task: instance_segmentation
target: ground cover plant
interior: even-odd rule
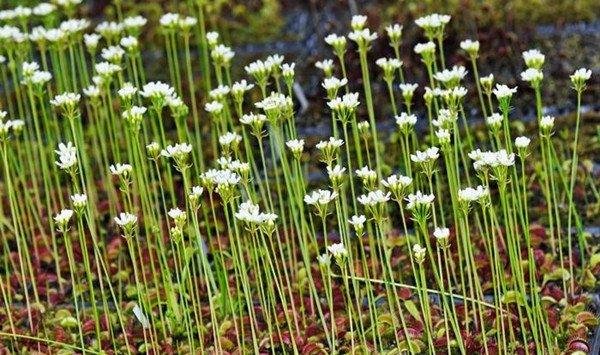
[[[143,52],[146,18],[123,12],[118,0],[114,20],[95,23],[78,15],[79,0],[58,1],[0,11],[0,71],[2,90],[0,105],[1,200],[0,207],[1,271],[0,347],[4,353],[273,353],[435,353],[530,354],[587,353],[598,321],[592,295],[600,268],[600,255],[586,228],[598,220],[598,122],[582,114],[581,101],[593,72],[581,67],[570,76],[571,93],[576,109],[573,119],[555,118],[544,113],[544,54],[533,48],[517,59],[524,64],[518,87],[496,82],[493,73],[478,73],[479,42],[474,38],[461,41],[459,52],[471,64],[466,67],[450,63],[443,44],[450,15],[430,14],[405,25],[422,30],[423,41],[409,51],[401,50],[403,25],[391,24],[377,32],[369,29],[367,16],[353,16],[347,34],[331,34],[323,39],[331,49],[316,66],[324,73],[321,84],[331,135],[320,140],[298,134],[296,114],[305,104],[295,79],[295,65],[277,53],[250,63],[237,62],[234,51],[206,24],[206,2],[193,2],[186,13],[164,13],[157,29],[169,83],[154,80]],[[529,123],[515,116],[511,103],[521,92],[532,92],[535,115]],[[411,84],[402,62],[412,57],[428,81]],[[387,90],[386,107],[376,106],[372,86],[379,79]],[[391,57],[373,58],[368,51],[376,40],[389,45]],[[348,60],[359,61],[360,77],[353,77],[347,72]],[[381,118],[390,109],[395,129],[382,129]],[[567,140],[554,134],[562,123],[572,130]],[[467,97],[475,97],[476,107],[465,106]]]

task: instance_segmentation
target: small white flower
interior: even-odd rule
[[[411,154],[411,160],[414,162],[419,164],[431,161],[434,161],[438,159],[439,155],[439,148],[435,147],[432,147],[428,148],[424,151],[415,151],[415,154]]]
[[[111,47],[103,48],[101,52],[101,57],[106,60],[112,63],[119,63],[122,59],[122,58],[125,53],[125,51],[119,46],[109,46]]]
[[[290,151],[294,154],[300,154],[303,152],[305,143],[303,139],[297,140],[299,139],[293,139],[295,140],[290,140],[286,142],[286,145]]]
[[[332,76],[324,79],[322,85],[323,88],[329,92],[330,91],[336,91],[340,88],[344,86],[349,82],[346,78],[339,79],[335,77]]]
[[[87,48],[91,50],[95,50],[97,48],[99,41],[101,37],[99,34],[93,33],[91,34],[84,34],[84,42]]]
[[[147,19],[141,16],[137,15],[138,16],[133,16],[127,17],[123,20],[123,24],[124,28],[129,29],[138,29],[146,25],[147,21]]]
[[[351,20],[351,28],[354,30],[359,30],[363,28],[364,28],[365,25],[367,20],[367,16],[363,15],[354,15]]]
[[[390,192],[386,193],[380,190],[374,190],[360,196],[357,199],[360,204],[367,206],[373,206],[377,205],[384,204],[390,200],[391,194]]]
[[[322,61],[318,61],[315,63],[315,67],[322,70],[322,71],[326,73],[330,73],[333,69],[333,60],[329,59],[327,59]]]
[[[515,147],[519,149],[526,149],[529,145],[531,141],[531,139],[527,137],[523,136],[522,136],[515,138]]]
[[[70,209],[64,209],[54,216],[54,222],[61,228],[65,228],[66,226],[69,222],[73,215],[74,211]]]
[[[353,227],[356,232],[364,230],[364,225],[366,222],[366,217],[363,215],[353,215],[348,221]]]
[[[416,44],[414,49],[416,54],[426,55],[435,53],[435,43],[434,43],[430,41],[429,42],[423,43],[418,43]]]
[[[491,115],[486,118],[486,123],[492,130],[496,130],[500,128],[502,124],[503,120],[503,116],[498,113],[492,113]]]
[[[506,85],[500,84],[496,84],[495,88],[494,88],[493,92],[497,99],[509,98],[510,97],[517,92],[517,87],[511,88]]]
[[[114,217],[114,222],[115,220],[116,224],[125,229],[129,229],[133,227],[137,222],[137,217],[134,215],[129,213],[125,213],[121,212],[118,217]]]
[[[56,165],[61,169],[66,170],[73,168],[77,163],[77,151],[74,145],[70,142],[66,143],[68,144],[60,143],[58,146],[58,150],[55,151],[58,156],[58,161],[56,161]]]
[[[417,121],[417,119],[416,115],[412,114],[407,114],[406,112],[402,112],[399,116],[395,116],[396,123],[401,131],[404,132],[409,132],[415,125]]]
[[[474,41],[470,39],[466,39],[466,40],[460,42],[460,47],[465,51],[471,55],[473,55],[477,54],[480,48],[480,45],[479,41]]]
[[[435,228],[434,233],[433,233],[435,238],[439,240],[442,239],[448,239],[450,234],[450,230],[447,228]]]
[[[334,258],[338,259],[339,258],[345,258],[348,254],[348,252],[342,243],[336,243],[331,245],[327,248]]]
[[[413,96],[415,91],[418,87],[418,84],[414,83],[416,84],[404,83],[406,84],[399,84],[399,87],[401,91],[403,96],[406,97],[410,96],[411,97]]]
[[[545,60],[545,56],[538,50],[536,49],[532,49],[522,53],[523,58],[527,67],[529,68],[540,69],[543,65]]]
[[[554,126],[555,118],[552,116],[544,116],[540,119],[540,123],[539,124],[541,129],[546,131],[550,131],[552,130]]]
[[[541,70],[533,68],[529,68],[520,74],[522,80],[528,82],[533,83],[537,83],[544,79],[543,78],[543,73]]]
[[[424,194],[420,191],[417,191],[417,192],[413,194],[409,194],[406,199],[407,203],[407,209],[411,210],[419,206],[430,205],[432,204],[435,198],[436,197],[432,194]]]
[[[111,164],[109,168],[112,175],[119,176],[120,176],[132,173],[133,167],[129,164],[124,164],[118,163],[113,165],[112,166]]]
[[[337,198],[338,194],[332,191],[319,189],[308,194],[304,196],[304,202],[309,205],[315,205],[315,206],[319,205],[324,206],[328,204]]]
[[[373,34],[367,27],[366,29],[356,30],[348,34],[348,38],[355,42],[360,46],[358,47],[367,46],[378,37],[377,33],[373,32]]]
[[[70,196],[70,198],[76,210],[80,209],[86,206],[87,204],[87,196],[84,194],[75,194]]]
[[[413,256],[414,258],[419,264],[423,262],[425,258],[427,250],[419,244],[415,244],[414,246],[413,244]]]

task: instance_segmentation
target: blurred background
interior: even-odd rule
[[[424,41],[423,33],[414,23],[415,18],[434,12],[452,15],[445,43],[447,61],[452,65],[463,65],[469,70],[470,64],[459,48],[460,41],[467,38],[477,39],[481,42],[480,75],[494,74],[498,82],[520,86],[518,98],[514,103],[516,118],[531,116],[534,108],[530,90],[518,77],[524,66],[521,56],[522,51],[538,47],[546,56],[544,91],[544,103],[548,113],[558,116],[570,113],[574,107],[573,92],[570,88],[569,75],[578,67],[592,68],[593,74],[584,102],[588,111],[599,111],[600,93],[598,74],[600,70],[600,0],[567,1],[563,0],[458,0],[436,1],[408,0],[143,0],[85,0],[81,11],[94,22],[115,18],[114,1],[121,1],[125,14],[140,14],[150,19],[142,44],[147,65],[155,79],[167,80],[162,36],[156,32],[158,19],[166,12],[186,13],[198,1],[206,3],[209,29],[220,33],[225,43],[233,46],[237,56],[234,60],[234,79],[244,77],[243,66],[252,60],[276,53],[284,55],[287,62],[296,62],[297,80],[310,106],[301,112],[300,125],[319,131],[324,108],[323,99],[325,94],[320,86],[323,74],[313,66],[316,61],[333,57],[330,47],[322,40],[329,33],[348,34],[351,15],[364,14],[368,16],[368,26],[380,33],[380,40],[376,41],[370,53],[375,90],[381,90],[382,95],[374,95],[387,101],[379,69],[374,65],[375,59],[393,54],[383,35],[384,27],[391,23],[398,23],[404,26],[402,53],[407,81],[424,84],[425,70],[412,49],[416,43]],[[350,84],[356,83],[354,90],[358,90],[361,75],[357,56],[351,45],[348,54]],[[17,0],[4,0],[5,7],[36,4],[40,1]],[[477,107],[476,95],[472,95],[473,107]],[[385,110],[380,110],[379,115],[387,116]],[[382,122],[391,117],[377,117]],[[472,83],[472,77],[468,76],[466,83]]]

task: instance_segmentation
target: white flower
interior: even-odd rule
[[[440,129],[436,131],[435,134],[440,144],[449,144],[451,139],[451,135],[449,130],[447,129]]]
[[[111,164],[109,168],[112,175],[120,176],[125,174],[129,174],[132,172],[133,168],[130,164],[124,164],[118,163],[113,165],[112,166]]]
[[[536,49],[532,49],[522,53],[523,58],[528,68],[540,69],[543,65],[545,60],[545,56],[538,50]]]
[[[414,127],[417,121],[417,119],[416,115],[412,114],[407,114],[406,112],[402,112],[399,116],[395,116],[396,123],[401,131],[406,132],[407,132]]]
[[[372,180],[377,179],[377,175],[375,171],[370,169],[368,166],[365,166],[360,169],[355,170],[355,174],[360,178],[364,180]]]
[[[451,83],[455,85],[459,83],[467,74],[467,70],[462,66],[454,66],[450,69],[446,69],[440,72],[435,73],[434,76],[435,79],[445,84]]]
[[[76,210],[78,210],[86,206],[87,204],[87,196],[84,194],[73,194],[75,195],[71,195],[70,198]]]
[[[130,100],[131,100],[138,90],[134,85],[128,82],[127,82],[123,84],[123,86],[118,90],[118,94],[121,99]]]
[[[39,64],[36,62],[23,62],[22,65],[22,72],[23,76],[28,77],[32,76],[35,71],[39,70]]]
[[[297,140],[299,139],[293,139],[295,140],[290,140],[286,142],[286,145],[290,151],[294,154],[300,154],[303,152],[305,143],[303,139]]]
[[[279,69],[281,66],[283,62],[284,58],[283,56],[278,54],[274,54],[267,57],[265,61],[265,65],[273,72]]]
[[[251,63],[244,67],[247,74],[254,76],[256,78],[260,78],[264,77],[270,73],[271,67],[266,63],[260,60]]]
[[[167,158],[175,158],[187,156],[192,151],[192,147],[190,144],[186,143],[176,143],[178,144],[168,146],[164,149],[161,151],[161,155]]]
[[[124,28],[129,29],[138,29],[142,27],[147,23],[147,19],[141,16],[137,15],[138,16],[133,16],[127,17],[123,20],[123,24]]]
[[[234,97],[240,97],[246,92],[250,90],[254,87],[254,84],[248,84],[246,80],[245,79],[241,80],[241,81],[233,83],[231,89],[231,93]]]
[[[123,228],[132,228],[137,222],[137,217],[134,215],[129,213],[125,213],[121,212],[118,217],[114,217],[114,222],[115,220],[116,224]]]
[[[416,163],[422,163],[432,161],[436,161],[439,156],[439,150],[436,146],[428,148],[424,151],[415,151],[415,154],[411,154],[411,160]]]
[[[346,42],[346,37],[342,36],[338,36],[337,34],[329,34],[329,35],[325,37],[325,42],[333,47],[337,49],[337,48],[341,49],[345,48],[347,41]]]
[[[50,100],[51,105],[57,107],[72,107],[76,106],[79,102],[81,97],[80,94],[66,92],[55,96],[54,99]]]
[[[544,130],[549,131],[553,129],[554,125],[555,118],[552,116],[544,116],[540,119],[540,123],[539,124],[541,129]]]
[[[506,85],[500,84],[496,84],[495,88],[494,88],[493,92],[497,99],[501,99],[510,97],[517,92],[517,87],[511,88]]]
[[[590,79],[592,74],[592,71],[588,69],[584,68],[579,68],[581,69],[578,69],[570,76],[571,80],[577,80],[586,81]]]
[[[261,114],[250,113],[248,114],[244,114],[240,119],[240,123],[248,125],[256,125],[263,124],[265,123],[267,119],[265,115]]]
[[[394,175],[391,175],[386,179],[381,180],[381,184],[387,188],[393,191],[398,191],[404,189],[412,184],[412,178],[406,176],[393,174]]]
[[[168,29],[172,30],[179,26],[179,23],[181,19],[180,15],[175,13],[167,13],[163,15],[162,15],[159,21],[160,25],[166,29]]]
[[[199,186],[193,186],[191,189],[191,191],[188,196],[191,201],[196,201],[202,196],[204,189],[203,187]]]
[[[439,240],[442,239],[447,239],[449,238],[450,232],[448,228],[435,228],[434,233],[433,233],[435,238]]]
[[[515,147],[519,149],[526,149],[529,145],[531,141],[529,138],[524,136],[520,136],[515,139]]]
[[[319,205],[323,206],[328,204],[337,198],[338,194],[332,191],[319,189],[320,190],[312,191],[311,193],[304,196],[304,202],[309,205],[315,205],[315,206]]]
[[[418,84],[415,84],[406,83],[402,84],[399,84],[399,87],[404,97],[411,97],[414,95],[414,91],[418,88]]]
[[[460,42],[460,46],[463,50],[472,55],[476,54],[479,50],[480,49],[480,45],[479,41],[474,41],[470,39],[467,39]]]
[[[406,199],[407,203],[407,209],[411,210],[417,207],[422,206],[431,205],[436,197],[432,194],[424,194],[420,191],[417,191],[417,192],[413,194],[409,194]]]
[[[175,220],[178,220],[185,219],[186,213],[177,207],[170,209],[167,214],[168,214],[169,217]]]
[[[414,48],[415,53],[423,55],[426,54],[431,54],[435,52],[436,46],[434,42],[430,41],[429,42],[423,43],[418,43]]]
[[[123,38],[122,38],[119,43],[124,48],[131,51],[131,50],[136,49],[139,45],[138,39],[132,36],[128,36]]]
[[[339,148],[343,145],[344,141],[341,139],[337,139],[333,137],[330,137],[329,140],[325,141],[320,141],[316,146],[317,149],[322,150],[330,148],[334,148],[335,149]]]
[[[442,15],[436,13],[421,17],[415,20],[415,24],[420,27],[424,29],[435,29],[443,26],[449,22],[451,18],[449,15]]]
[[[209,92],[209,96],[214,100],[220,100],[222,99],[229,94],[231,90],[230,90],[229,86],[223,85],[219,85],[218,87],[214,89]]]
[[[452,110],[444,109],[440,109],[438,112],[438,117],[436,120],[432,120],[432,124],[437,127],[441,127],[444,128],[449,129],[453,128],[454,122],[457,120],[458,116],[456,112]]]
[[[340,87],[345,86],[348,82],[349,81],[345,78],[339,79],[335,77],[332,76],[324,79],[322,85],[323,88],[329,92],[330,91],[337,91]]]
[[[231,61],[235,55],[235,53],[230,47],[220,44],[212,49],[211,53],[211,57],[215,62],[216,64],[223,65],[228,65]],[[249,74],[248,69],[246,70]]]
[[[329,59],[324,60],[315,62],[315,66],[316,68],[320,69],[326,73],[331,72],[333,69],[333,60]]]
[[[479,201],[483,198],[488,196],[489,192],[487,188],[480,185],[475,188],[469,187],[462,189],[458,191],[458,199],[459,201],[468,203],[472,202]]]
[[[219,144],[222,146],[229,146],[233,144],[237,144],[241,142],[242,138],[240,135],[234,132],[226,132],[226,133],[220,136],[219,137]]]
[[[491,115],[486,118],[486,123],[491,129],[495,130],[500,128],[503,121],[503,116],[498,113],[492,113]]]
[[[360,46],[367,46],[367,45],[378,37],[377,33],[373,32],[373,34],[367,27],[366,29],[356,30],[348,34],[348,38],[355,42]]]
[[[73,211],[73,210],[68,209],[64,209],[54,216],[54,222],[62,228],[64,228],[68,223],[72,217],[74,212]]]
[[[544,76],[542,71],[538,69],[533,68],[529,68],[520,74],[522,80],[528,82],[534,83],[538,82],[542,80]]]
[[[111,47],[103,48],[101,52],[101,57],[106,60],[113,63],[117,63],[120,62],[125,52],[120,46],[109,46]]]
[[[353,227],[356,231],[361,231],[364,229],[364,225],[366,221],[366,217],[363,215],[353,215],[348,221]]]
[[[40,3],[32,9],[34,15],[42,17],[47,15],[51,13],[56,10],[56,6],[52,4],[48,3]]]
[[[573,88],[578,91],[583,91],[584,88],[585,90],[586,83],[591,77],[592,73],[590,69],[581,68],[577,70],[570,77],[571,80],[573,84]]]
[[[367,206],[373,206],[386,203],[390,200],[391,194],[390,192],[386,193],[380,190],[374,190],[360,196],[357,199],[360,204]]]
[[[142,96],[149,99],[154,100],[166,100],[167,97],[175,96],[175,92],[174,88],[162,82],[158,81],[159,82],[150,82],[144,85],[140,94]]]
[[[206,111],[212,114],[217,114],[221,113],[224,107],[224,105],[218,101],[213,101],[205,104],[205,111]]]
[[[207,42],[211,47],[216,45],[218,42],[219,37],[219,33],[212,31],[206,33],[206,38]]]
[[[66,143],[68,144],[60,143],[58,146],[58,150],[55,151],[58,156],[58,161],[56,161],[56,165],[61,169],[65,170],[69,169],[73,167],[77,164],[77,151],[74,145],[70,142]]]
[[[84,42],[87,48],[93,50],[97,48],[99,40],[100,40],[101,36],[95,33],[91,33],[93,34],[84,34]]]
[[[121,66],[108,62],[100,62],[95,65],[94,68],[98,75],[102,76],[103,77],[109,77],[118,72],[121,70]]]
[[[413,254],[414,258],[418,263],[422,263],[424,261],[426,254],[427,249],[423,247],[419,244],[415,244],[414,246],[413,244]]]
[[[514,165],[514,157],[515,157],[514,153],[507,153],[507,151],[503,149],[499,150],[501,151],[496,152],[496,164],[501,165],[507,167]]]
[[[359,30],[363,28],[365,25],[367,20],[367,16],[363,15],[354,15],[351,20],[351,28],[355,30]]]
[[[337,259],[340,258],[345,258],[348,254],[348,252],[342,243],[336,243],[327,247],[328,251],[332,254],[333,257]]]
[[[400,68],[402,66],[403,62],[395,58],[380,58],[376,60],[376,65],[383,69],[385,71],[383,72],[388,72],[392,73],[396,70]]]
[[[392,45],[398,45],[401,37],[402,36],[403,26],[398,24],[394,24],[387,26],[386,29],[385,29]]]
[[[36,85],[40,86],[45,84],[51,80],[52,76],[50,72],[44,71],[35,71],[31,77],[29,78],[29,82],[35,85]]]

